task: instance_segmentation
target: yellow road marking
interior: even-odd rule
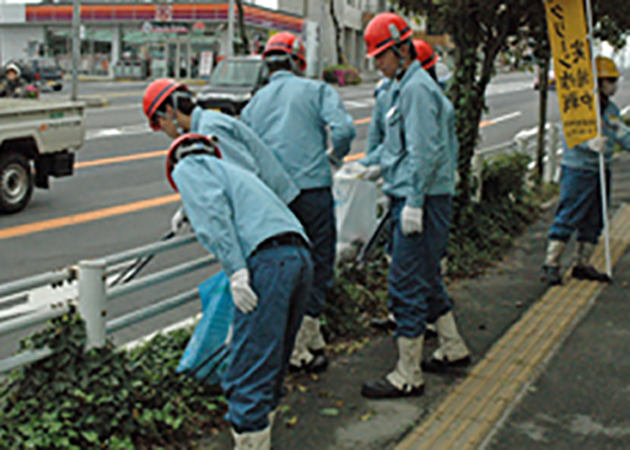
[[[159,157],[165,155],[167,151],[165,150],[156,151],[143,153],[131,155],[116,157],[101,159],[92,161],[78,162],[74,164],[74,168],[80,168],[91,167],[110,164],[119,163],[136,160],[146,159],[150,158]]]
[[[179,194],[165,196],[131,203],[64,217],[26,224],[0,230],[0,240],[22,236],[35,233],[93,221],[155,207],[178,201],[180,197]]]

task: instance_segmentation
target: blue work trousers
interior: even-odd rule
[[[307,306],[306,315],[316,318],[320,316],[323,311],[324,302],[327,294],[333,286],[334,280],[334,268],[337,236],[334,212],[334,206],[331,188],[319,188],[317,189],[302,190],[300,195],[288,206],[301,223],[312,245],[311,250],[314,266],[314,273],[313,286],[310,299]]]
[[[304,315],[312,284],[313,266],[309,250],[298,246],[277,246],[258,251],[247,259],[251,287],[258,297],[258,305],[252,312],[245,314],[236,308],[233,326],[233,336],[230,348],[233,358],[224,378],[223,386],[229,409],[226,418],[238,433],[261,431],[269,425],[268,414],[278,406],[282,396],[284,379],[299,328]]]
[[[427,321],[431,323],[452,309],[452,303],[443,283],[441,269],[441,259],[445,253],[449,233],[452,210],[452,198],[450,195],[426,196],[423,211],[423,233],[406,236],[402,233],[400,220],[402,210],[405,205],[405,199],[391,198],[392,219],[392,261],[389,274],[389,305],[396,319],[397,326],[396,335],[409,338],[413,338],[424,335]]]
[[[596,244],[603,229],[603,222],[600,175],[598,172],[562,166],[560,185],[561,190],[559,203],[554,220],[549,233],[549,239],[565,242],[569,241],[573,232],[577,231],[577,241]],[[611,178],[609,169],[606,173],[607,197],[607,203],[610,204]]]

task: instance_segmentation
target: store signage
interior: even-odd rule
[[[145,22],[141,28],[143,32],[148,33],[173,33],[186,34],[190,31],[186,24],[178,23],[153,23]]]

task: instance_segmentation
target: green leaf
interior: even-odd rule
[[[81,435],[89,442],[91,443],[95,443],[95,444],[99,442],[99,438],[98,433],[97,433],[93,431],[81,431]]]
[[[321,409],[320,412],[322,415],[329,416],[338,416],[339,414],[339,410],[336,408],[323,408],[325,409]]]

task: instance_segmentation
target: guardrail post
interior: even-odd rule
[[[105,283],[106,279],[106,262],[102,259],[95,260],[84,260],[79,263],[79,275],[78,279],[79,297],[79,311],[86,324],[87,340],[87,349],[104,346],[106,339],[106,287]]]

